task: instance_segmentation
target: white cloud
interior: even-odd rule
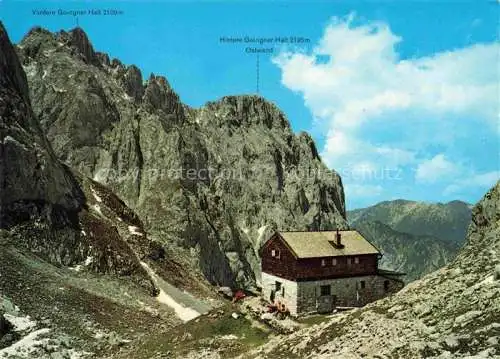
[[[444,154],[439,154],[429,160],[424,161],[417,166],[415,177],[417,181],[423,182],[427,182],[432,183],[443,179],[450,178],[460,172],[459,166],[450,161],[446,158]]]
[[[383,188],[379,185],[371,185],[349,184],[349,183],[345,185],[347,198],[358,197],[370,197],[368,198],[379,197],[383,192]]]
[[[359,137],[344,131],[332,131],[329,135],[326,140],[322,153],[322,157],[329,166],[340,170],[348,168],[353,169],[368,163],[378,168],[383,167],[387,167],[394,168],[415,162],[415,152],[408,150],[379,144],[378,146],[366,141]]]
[[[291,89],[302,93],[307,105],[317,117],[331,120],[332,135],[338,129],[350,130],[355,129],[371,118],[379,116],[389,111],[396,111],[417,108],[435,113],[448,112],[463,113],[472,112],[490,120],[497,118],[497,65],[499,48],[497,44],[484,45],[480,44],[461,49],[438,53],[432,56],[401,60],[394,47],[403,40],[392,33],[386,24],[375,22],[356,27],[352,26],[352,16],[344,21],[336,19],[327,27],[321,40],[310,55],[299,53],[284,52],[272,60],[282,69],[282,83]],[[318,56],[329,56],[328,63],[318,63]],[[494,105],[486,108],[485,103]]]
[[[357,26],[353,25],[354,15],[344,19],[334,18],[310,54],[303,51],[284,52],[273,58],[273,62],[282,70],[282,84],[303,96],[306,105],[319,125],[324,127],[325,144],[321,154],[327,165],[341,172],[347,168],[355,172],[360,165],[366,164],[379,169],[418,166],[417,179],[424,181],[440,181],[439,173],[458,174],[453,162],[458,159],[465,163],[474,163],[474,158],[462,161],[463,150],[453,153],[452,148],[469,133],[479,127],[490,128],[494,137],[498,130],[499,56],[500,47],[498,43],[478,44],[436,53],[421,57],[401,58],[397,47],[404,39],[393,33],[386,23],[372,22]],[[437,148],[442,154],[426,161],[430,154],[435,155]]]
[[[485,173],[463,176],[462,178],[455,181],[451,184],[446,187],[444,191],[444,195],[455,195],[459,193],[468,187],[479,187],[484,189],[488,189],[494,185],[500,178],[500,171],[491,171]]]

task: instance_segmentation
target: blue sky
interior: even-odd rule
[[[498,4],[494,2],[467,1],[457,2],[322,1],[310,2],[260,1],[92,2],[0,1],[0,17],[14,42],[18,42],[32,26],[39,25],[54,31],[71,29],[77,23],[73,16],[34,16],[33,9],[71,9],[109,8],[122,10],[124,14],[119,16],[80,16],[79,21],[97,50],[105,52],[127,64],[136,64],[146,77],[152,72],[165,75],[185,103],[196,107],[225,95],[254,93],[256,86],[256,55],[244,53],[244,47],[219,43],[220,36],[254,36],[258,37],[299,36],[311,39],[308,45],[276,48],[273,55],[260,55],[260,94],[274,102],[285,112],[295,131],[309,131],[314,137],[325,162],[342,175],[346,189],[348,208],[356,208],[396,198],[441,202],[458,199],[473,203],[499,178],[498,71]]]

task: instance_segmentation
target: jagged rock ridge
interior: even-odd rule
[[[200,269],[213,284],[236,286],[253,286],[259,275],[257,248],[273,229],[326,229],[346,227],[343,189],[339,176],[322,164],[311,137],[305,134],[294,136],[284,115],[272,104],[257,96],[231,96],[195,110],[184,105],[164,77],[152,75],[144,82],[138,67],[124,65],[119,61],[94,50],[81,29],[54,34],[36,27],[23,40],[17,48],[28,76],[34,109],[57,155],[64,161],[88,176],[108,186],[137,211],[154,238],[176,251],[178,258]]]

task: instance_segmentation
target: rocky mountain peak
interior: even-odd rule
[[[270,129],[274,127],[281,129],[289,130],[290,126],[288,121],[283,113],[276,105],[257,95],[237,95],[233,96],[226,96],[217,101],[207,103],[205,107],[211,112],[215,112],[217,119],[221,119],[219,125],[227,125],[237,127],[247,127],[252,125],[261,124]]]
[[[168,91],[172,90],[170,84],[166,78],[166,77],[160,75],[156,75],[153,73],[151,73],[148,80],[148,83],[153,83],[153,82],[159,85],[163,90]]]
[[[125,67],[122,62],[118,59],[117,58],[113,58],[110,63],[109,65],[111,68],[120,69],[124,69]]]
[[[313,139],[309,133],[305,132],[299,132],[298,137],[300,142],[306,145],[306,146],[310,151],[310,156],[314,159],[320,160],[320,157],[317,148]]]
[[[111,62],[108,54],[100,52],[96,52],[96,56],[98,60],[102,65],[106,66],[110,66],[111,64]]]
[[[177,94],[173,90],[165,77],[151,74],[147,82],[144,92],[143,101],[146,106],[154,110],[161,110],[168,114],[173,114],[177,119],[183,117],[183,107]]]
[[[30,38],[39,35],[51,37],[53,37],[53,34],[48,30],[40,26],[35,26],[31,28],[25,36],[24,36],[22,41],[24,41],[28,38]]]
[[[468,224],[470,221],[471,213],[469,205],[460,201],[456,201],[444,204],[440,203],[420,202],[404,200],[398,200],[381,202],[370,207],[350,211],[349,215],[351,224],[355,225],[359,222],[377,220],[390,226],[397,231],[409,233],[415,235],[431,236],[436,235],[446,241],[454,243],[462,243],[464,239]]]
[[[87,35],[83,29],[78,27],[69,32],[69,37],[70,45],[78,50],[82,56],[85,62],[92,64],[98,64],[99,62],[92,45]]]
[[[472,207],[469,203],[459,200],[453,200],[448,202],[444,205],[454,208],[459,208],[468,207]]]
[[[31,29],[24,37],[18,47],[19,53],[23,58],[23,63],[27,61],[31,58],[35,59],[46,58],[58,52],[66,52],[86,63],[96,66],[100,66],[105,60],[104,54],[96,53],[87,35],[82,28],[78,27],[68,32],[63,30],[56,33],[52,33],[45,29],[37,26]]]
[[[144,94],[145,88],[144,90],[142,75],[140,69],[134,65],[130,65],[127,69],[123,78],[123,82],[126,93],[130,96],[136,101],[140,100]]]

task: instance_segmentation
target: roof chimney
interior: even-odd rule
[[[337,247],[341,247],[342,246],[341,239],[341,234],[337,228],[336,230],[336,243]]]

